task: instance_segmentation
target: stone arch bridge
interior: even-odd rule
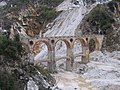
[[[37,60],[33,63],[36,64],[42,62],[47,62],[47,66],[49,71],[52,72],[54,72],[56,69],[56,61],[62,59],[66,59],[66,70],[71,70],[71,68],[73,65],[74,61],[74,57],[75,57],[73,53],[73,47],[75,43],[75,41],[76,41],[81,44],[82,48],[81,46],[82,50],[82,53],[80,53],[76,56],[80,56],[82,57],[81,59],[81,63],[84,63],[85,64],[89,62],[89,44],[90,40],[94,40],[95,42],[95,50],[100,50],[102,45],[103,37],[103,35],[85,35],[81,36],[65,36],[49,37],[45,37],[33,39],[29,39],[29,46],[31,49],[32,53],[38,53],[41,51],[38,51],[38,49],[41,43],[47,44],[46,45],[48,49],[48,55],[47,59],[41,60]],[[55,47],[57,42],[60,42],[58,41],[63,41],[66,45],[67,49],[66,56],[64,57],[56,58],[55,55]]]

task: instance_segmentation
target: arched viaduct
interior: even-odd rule
[[[40,50],[38,49],[41,43],[47,44],[46,45],[48,49],[48,55],[47,59],[41,60],[37,60],[33,63],[36,64],[42,62],[47,62],[48,64],[48,69],[50,72],[54,72],[56,69],[56,61],[62,59],[66,59],[66,70],[71,70],[71,68],[74,62],[74,57],[75,57],[73,53],[73,49],[75,42],[76,41],[81,44],[82,48],[81,46],[82,50],[82,53],[80,53],[77,55],[75,56],[81,56],[82,58],[81,63],[84,63],[85,64],[89,62],[89,43],[92,38],[95,42],[95,50],[100,50],[102,45],[103,37],[103,35],[85,35],[81,36],[66,36],[50,37],[44,37],[36,39],[33,39],[29,40],[29,44],[31,49],[34,54],[37,53],[41,52],[37,50]],[[56,58],[55,55],[55,47],[57,42],[60,42],[58,41],[63,41],[66,45],[67,49],[66,56],[64,57]]]

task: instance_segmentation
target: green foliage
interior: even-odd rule
[[[4,71],[0,70],[0,89],[3,90],[23,90],[24,86],[25,85],[22,85],[20,80],[19,80],[14,77],[13,76],[13,75],[6,71]]]
[[[40,72],[42,72],[40,73],[44,76],[50,76],[50,75],[48,70],[43,68],[44,67],[35,66],[36,69]]]
[[[44,29],[47,23],[51,22],[59,13],[54,10],[56,9],[53,9],[63,1],[64,0],[36,0],[38,1],[34,0],[9,0],[7,4],[7,5],[2,8],[0,8],[1,13],[0,14],[0,15],[5,23],[4,24],[4,29],[9,30],[10,30],[10,28],[13,23],[14,22],[18,21],[19,13],[21,10],[21,9],[26,8],[30,6],[31,6],[37,10],[37,13],[40,15],[38,16],[36,21],[39,23],[40,23],[41,27],[42,28]],[[37,3],[38,6],[36,7],[34,7],[34,3]],[[9,15],[9,19],[8,17]]]
[[[23,90],[24,84],[19,78],[17,74],[14,72],[11,71],[14,70],[17,66],[17,68],[20,67],[21,63],[22,63],[21,60],[21,55],[23,54],[23,50],[20,42],[19,39],[18,35],[14,37],[16,38],[13,40],[8,39],[7,37],[2,35],[1,33],[0,35],[0,89],[3,90]]]
[[[14,83],[13,81],[14,81],[10,74],[8,72],[0,71],[0,89],[3,90],[16,90],[13,88],[14,86],[13,87]]]
[[[38,18],[39,22],[43,24],[43,26],[44,26],[55,18],[58,14],[59,13],[54,10],[55,9],[50,8],[46,5],[43,5],[39,7],[38,11],[39,15]]]
[[[111,12],[114,12],[116,7],[117,9],[118,7],[117,1],[112,1],[107,4]]]
[[[15,40],[14,41],[9,39],[4,36],[0,35],[0,54],[3,58],[3,61],[0,60],[2,64],[3,62],[7,64],[7,63],[11,63],[12,64],[21,62],[21,57],[19,56],[21,56],[23,52],[22,53],[23,50],[21,44],[17,38],[19,37],[15,37]]]
[[[53,6],[56,6],[65,0],[47,0],[52,3]]]
[[[20,11],[21,6],[22,8],[22,2],[21,4],[20,0],[15,1],[17,0],[10,0],[6,6],[5,5],[3,9],[5,12],[5,14],[12,13],[13,13],[17,15],[18,15],[18,11]]]
[[[120,2],[120,0],[113,0],[111,1]]]
[[[90,53],[94,51],[95,51],[95,42],[92,38],[89,42],[89,47]]]
[[[37,71],[39,71],[42,75],[46,77],[47,79],[48,80],[53,77],[51,76],[49,71],[46,69],[44,69],[44,67],[36,65],[37,66],[30,66],[30,72],[33,73]]]
[[[100,5],[98,5],[95,9],[94,8],[90,14],[89,18],[86,20],[89,22],[90,26],[96,27],[97,31],[99,28],[105,31],[106,33],[106,29],[107,31],[110,27],[111,29],[111,24],[115,22],[115,21],[110,13],[108,13],[105,7]]]
[[[15,36],[14,40],[12,40],[8,38],[7,37],[0,34],[0,90],[23,90],[23,88],[26,83],[27,82],[22,82],[19,77],[21,73],[20,74],[19,70],[22,71],[22,75],[24,71],[24,76],[21,76],[24,78],[26,74],[26,76],[31,77],[33,75],[34,71],[39,71],[43,74],[41,75],[45,75],[45,79],[49,81],[49,80],[53,79],[52,77],[47,70],[42,69],[44,68],[38,67],[34,67],[34,65],[31,66],[27,64],[28,65],[23,65],[26,63],[23,60],[23,58],[21,58],[25,52],[23,49],[18,35]],[[10,28],[14,21],[15,23],[17,19],[18,20],[19,13],[23,7],[26,7],[30,5],[32,6],[33,4],[29,2],[32,2],[32,0],[9,0],[8,4],[2,8],[0,8],[1,13],[0,14],[1,17],[5,23],[4,24],[4,29],[10,30]],[[41,4],[40,5],[37,9],[36,9],[39,15],[37,19],[40,23],[44,26],[48,23],[52,21],[58,14],[59,13],[55,11],[54,7],[55,7],[63,1],[64,0],[39,0]],[[11,71],[14,70],[15,70],[17,67],[17,73]],[[34,6],[33,7],[34,9]]]
[[[119,13],[119,10],[117,10],[118,8],[117,9],[118,2],[117,2],[114,0],[106,4],[101,5],[97,5],[97,7],[96,7],[87,15],[85,17],[83,21],[83,23],[80,27],[80,31],[82,28],[82,33],[85,34],[103,34],[104,36],[102,49],[103,51],[106,50],[112,52],[110,51],[120,50],[119,43],[120,45],[120,39],[118,39],[120,35],[119,34],[120,31],[119,28],[120,25],[117,23],[120,23],[116,20],[120,17],[117,17],[117,19],[115,13]],[[90,44],[90,51],[94,50],[91,48],[94,47],[94,43],[92,41]],[[114,26],[115,28],[112,27]]]
[[[52,79],[53,81],[53,79],[51,75],[50,75],[48,71],[41,67],[37,66],[35,66],[24,60],[24,63],[22,60],[24,59],[20,57],[23,56],[24,52],[21,45],[19,38],[19,37],[20,36],[16,35],[14,40],[11,40],[0,34],[0,89],[3,90],[23,90],[23,89],[28,81],[28,78],[27,80],[25,79],[30,77],[32,78],[34,78],[32,79],[36,81],[36,80],[35,76],[37,75],[39,76],[38,70],[44,77],[43,78],[50,83],[52,83],[53,86]],[[43,87],[43,90],[45,90],[42,84],[41,83],[42,81],[39,82],[41,85],[38,85]],[[38,81],[38,77],[37,80]],[[42,78],[41,76],[40,77]],[[20,78],[21,77],[23,78]]]
[[[39,66],[35,66],[35,69],[39,71],[44,77],[44,79],[48,82],[50,82],[48,83],[52,85],[55,84],[55,79],[51,76],[49,71],[48,70],[43,68],[44,67]]]
[[[62,0],[40,0],[39,3],[40,6],[39,6],[37,11],[39,15],[37,19],[39,22],[40,23],[42,24],[43,28],[47,25],[46,24],[50,22],[54,19],[55,19],[55,17],[60,13],[56,11],[55,11],[54,7],[55,7],[61,3],[62,2],[64,1]]]
[[[65,0],[40,0],[39,3],[41,5],[47,5],[49,7],[55,7],[60,4],[60,3],[64,1]]]

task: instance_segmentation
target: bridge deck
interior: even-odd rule
[[[75,36],[60,36],[48,37],[41,37],[37,39],[41,40],[50,39],[56,39],[54,38],[58,39],[57,38],[61,39],[70,38],[82,38],[87,37],[85,38],[90,37],[91,37],[91,38],[104,36],[105,35],[94,34],[90,34],[92,35],[87,35]]]

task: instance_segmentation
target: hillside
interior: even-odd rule
[[[33,88],[34,89],[34,85],[36,86],[36,90],[38,89],[43,90],[49,90],[51,86],[52,87],[55,82],[55,80],[50,74],[48,70],[44,69],[42,65],[39,66],[35,65],[34,64],[29,62],[30,60],[29,54],[26,49],[21,41],[21,38],[19,32],[21,32],[23,29],[24,34],[27,37],[34,37],[34,36],[39,34],[40,30],[44,28],[47,23],[51,21],[57,16],[58,12],[56,12],[54,8],[63,1],[61,0],[36,0],[3,0],[1,1],[0,2],[0,21],[1,25],[0,30],[0,90],[23,90],[28,89],[28,90]],[[12,29],[14,33],[12,36],[12,38],[10,37],[11,33],[11,29]],[[38,26],[37,28],[35,27]],[[30,89],[29,87],[30,84]],[[27,25],[26,23],[27,21]],[[29,25],[28,23],[29,21]]]
[[[45,28],[47,24],[53,20],[53,19],[60,13],[55,10],[55,7],[60,4],[63,0],[7,0],[5,1],[3,0],[1,3],[3,2],[7,4],[3,6],[2,5],[0,9],[1,13],[0,11],[1,20],[5,21],[4,22],[3,28],[9,31],[12,25],[17,29],[17,27],[20,27],[24,29],[24,33],[25,31],[29,36],[33,37],[37,35],[39,35],[40,32],[44,33],[46,32]]]
[[[76,30],[76,35],[80,35],[77,33],[81,32],[81,34],[100,34],[104,35],[103,47],[102,48],[103,52],[105,50],[112,52],[113,51],[119,51],[120,49],[120,4],[119,6],[120,2],[119,1],[115,2],[117,1],[112,1],[106,4],[97,5],[97,7],[92,10],[89,14],[85,16],[81,23]]]
[[[0,13],[1,19],[0,17],[1,22],[0,35],[0,90],[119,90],[120,84],[120,4],[119,0],[0,0]],[[95,43],[94,41],[85,46],[88,52],[91,51],[88,55],[89,59],[89,62],[85,64],[81,63],[82,58],[87,54],[83,54],[83,50],[81,42],[75,40],[73,47],[68,49],[69,45],[62,38],[70,36],[69,40],[70,42],[74,41],[70,38],[73,36],[89,35],[93,36],[93,34],[97,34],[104,35],[104,37],[101,51],[94,51],[95,47]],[[69,71],[66,70],[67,64],[67,60],[72,62],[72,58],[74,60]],[[55,72],[49,69],[52,65],[55,66]],[[60,38],[57,42],[51,39],[55,38],[53,37]],[[76,54],[80,54],[79,57],[75,57]],[[52,42],[53,48],[50,47]],[[88,40],[85,36],[86,42]],[[61,59],[57,60],[59,56]],[[41,63],[35,63],[39,61]],[[82,52],[82,56],[80,56]],[[70,51],[70,53],[67,52]],[[66,57],[62,58],[61,57]]]
[[[65,71],[65,60],[63,60],[57,61],[57,67],[58,73],[53,75],[56,79],[56,87],[54,88],[59,88],[63,90],[72,90],[76,89],[81,90],[79,89],[86,90],[115,90],[119,90],[119,85],[120,87],[119,80],[119,58],[120,52],[119,54],[119,46],[118,44],[118,49],[115,45],[115,49],[113,43],[119,44],[120,43],[118,42],[114,42],[114,40],[110,40],[109,38],[113,38],[107,34],[105,34],[105,37],[110,37],[106,39],[106,44],[104,40],[103,45],[105,45],[107,45],[103,47],[103,51],[105,50],[110,51],[115,51],[117,50],[118,52],[111,52],[113,53],[106,52],[102,53],[102,52],[98,52],[96,51],[90,54],[90,61],[87,65],[83,65],[79,64],[79,58],[75,59],[75,64],[74,64],[76,68],[71,72],[69,72]],[[113,29],[112,24],[116,22],[116,25],[119,24],[119,19],[117,22],[116,20],[112,14],[112,13],[108,7],[107,1],[105,5],[104,3],[103,5],[104,1],[100,3],[99,1],[91,5],[92,4],[87,3],[87,4],[85,7],[83,2],[80,2],[80,6],[75,6],[68,0],[66,0],[58,6],[57,9],[58,10],[62,11],[60,15],[51,23],[50,22],[50,26],[44,36],[46,37],[63,36],[70,36],[88,34],[104,34],[104,30],[106,27],[107,25],[107,29],[105,30],[112,28],[110,31],[114,32]],[[61,42],[57,44],[55,51],[55,55],[58,56],[62,56],[60,57],[67,55],[65,54],[66,50],[66,46],[65,43],[61,41]],[[98,22],[98,25],[95,25],[96,29],[88,31],[92,25],[86,25],[86,21],[85,21],[87,17],[89,17],[91,22],[93,21],[97,21],[96,22],[100,20],[102,24],[101,27],[101,31],[103,30],[103,32],[100,32],[98,31],[100,26]],[[47,48],[43,43],[41,47],[42,49],[40,53],[36,55],[35,60],[41,60],[38,58],[44,59],[47,55]],[[81,51],[81,48],[77,45],[79,45],[78,42],[74,49],[74,53],[77,53]],[[99,20],[99,16],[98,9],[100,11],[101,9],[102,13],[103,16],[105,12],[105,20],[102,15]],[[115,37],[117,37],[117,39],[115,40],[119,40],[119,35]],[[111,43],[108,45],[107,46],[109,40]],[[97,16],[93,19],[92,17],[94,17],[94,15]],[[114,49],[113,49],[109,47],[113,47]],[[109,12],[105,11],[108,10]],[[106,6],[106,8],[103,7]],[[116,35],[118,34],[117,32]],[[91,14],[92,12],[92,16]],[[106,14],[107,12],[107,16]]]

